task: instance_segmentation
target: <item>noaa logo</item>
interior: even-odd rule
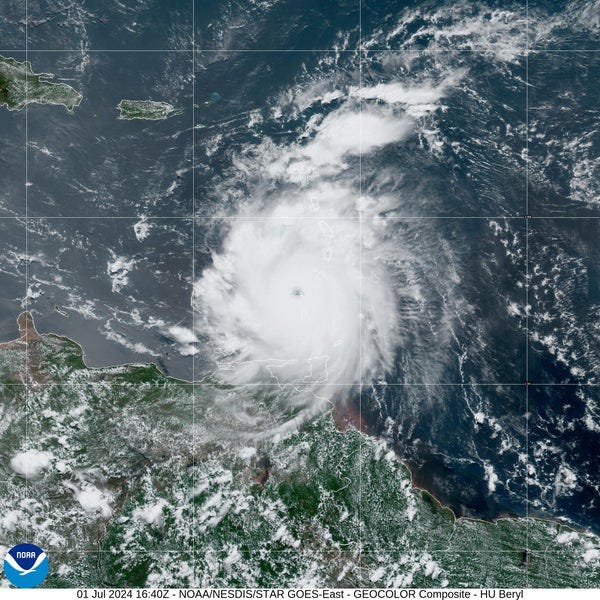
[[[9,581],[15,586],[21,588],[31,588],[36,586],[43,582],[48,573],[49,567],[49,562],[46,554],[41,548],[33,544],[24,543],[12,547],[7,553],[4,560],[4,572]]]

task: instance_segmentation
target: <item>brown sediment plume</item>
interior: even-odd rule
[[[19,347],[30,342],[39,340],[40,336],[36,329],[33,318],[30,312],[24,310],[18,317],[16,321],[18,326],[19,336],[17,339],[4,342],[0,342],[0,347]]]
[[[0,343],[0,349],[5,350],[15,350],[18,354],[23,353],[22,364],[20,360],[15,361],[15,366],[20,363],[23,368],[9,375],[9,379],[13,379],[17,382],[23,383],[27,382],[36,383],[41,383],[45,381],[46,377],[41,364],[42,362],[37,343],[42,338],[36,329],[33,317],[29,311],[24,311],[18,316],[17,321],[19,336],[18,338],[7,342]]]
[[[30,312],[26,311],[18,315],[17,322],[20,336],[19,340],[27,343],[39,340],[40,336],[36,329],[33,318]]]
[[[33,323],[33,319],[30,313],[26,311],[20,314],[17,319],[18,330],[19,332],[19,338],[3,342],[0,342],[0,348],[8,349],[10,348],[19,349],[23,349],[29,338],[28,330],[34,329],[35,335],[39,337]]]
[[[271,463],[268,456],[261,456],[256,462],[255,469],[255,473],[253,479],[252,477],[253,482],[257,484],[261,487],[265,486],[270,476]]]
[[[333,413],[334,422],[338,430],[342,431],[346,431],[350,426],[366,434],[372,434],[372,429],[361,414],[360,412],[360,408],[354,400],[350,399],[345,399],[334,404]]]

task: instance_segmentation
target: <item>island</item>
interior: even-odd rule
[[[145,100],[130,100],[124,99],[116,106],[120,112],[119,118],[127,120],[139,119],[148,120],[160,120],[168,118],[175,109],[171,104],[164,102]]]
[[[600,587],[600,540],[594,533],[572,529],[553,519],[505,517],[490,522],[455,516],[428,493],[414,487],[408,470],[386,442],[362,432],[348,423],[342,427],[333,410],[325,411],[282,435],[255,437],[243,434],[236,426],[236,409],[244,397],[258,408],[277,402],[278,389],[238,388],[207,379],[193,384],[165,376],[152,364],[88,368],[79,344],[62,336],[37,333],[32,314],[24,313],[18,318],[19,338],[0,344],[0,454],[4,469],[0,497],[0,533],[6,546],[26,539],[44,548],[53,565],[45,587],[284,587],[289,586],[370,587]]]
[[[34,73],[29,61],[19,62],[13,58],[8,58],[0,55],[0,107],[5,106],[10,110],[21,110],[28,104],[62,105],[70,112],[79,105],[82,99],[82,95],[67,84],[51,82],[55,75],[48,73]]]

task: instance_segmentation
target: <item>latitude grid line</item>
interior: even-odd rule
[[[443,554],[460,554],[505,555],[503,554],[513,555],[518,554],[519,549],[509,550],[486,550],[476,549],[462,550],[447,548],[428,548],[425,550],[430,553]],[[162,550],[131,550],[131,554],[146,555],[183,554],[190,551],[187,549],[173,549],[170,548]],[[96,555],[113,554],[112,550],[104,550],[100,549],[90,550],[62,549],[55,554]],[[548,555],[553,556],[564,556],[564,553],[557,550],[544,549],[540,550],[532,551],[534,554],[544,556]],[[295,549],[291,548],[288,550],[270,550],[275,554],[292,554]],[[373,550],[369,550],[360,554],[377,557],[381,555]],[[459,517],[470,520],[478,520],[467,517]],[[357,565],[357,569],[366,569]],[[481,522],[488,523],[486,521]]]
[[[146,222],[166,222],[173,221],[197,223],[202,221],[227,223],[237,221],[280,221],[285,225],[292,226],[297,223],[304,222],[357,222],[361,221],[360,217],[320,217],[300,216],[291,218],[285,217],[255,217],[247,216],[241,217],[217,216],[213,217],[199,216],[195,218],[188,216],[176,216],[172,217],[164,216],[148,216],[140,214],[139,216],[32,216],[21,215],[17,216],[0,216],[0,221],[32,222],[61,221],[139,221],[142,216]],[[586,221],[600,221],[600,215],[588,216],[537,216],[529,215],[525,216],[407,216],[381,216],[379,220],[387,220],[400,222],[423,221],[501,221],[571,221],[575,220]],[[528,223],[526,223],[525,232],[529,229]]]
[[[26,52],[43,54],[48,53],[76,53],[80,54],[91,53],[194,53],[278,53],[356,53],[356,49],[309,48],[291,49],[250,49],[246,48],[228,49],[221,49],[211,48],[194,50],[190,48],[176,49],[147,49],[141,48],[117,49],[84,48],[46,49],[0,48],[0,52],[5,53],[15,52],[22,53]],[[408,48],[372,47],[362,50],[367,54],[371,52],[381,53],[385,52],[394,53],[469,53],[482,54],[486,53],[486,45],[472,48]],[[585,49],[572,49],[545,47],[531,47],[530,51],[536,53],[583,53],[600,52],[600,49],[593,48]]]
[[[143,215],[145,222],[190,222],[194,224],[198,222],[221,222],[225,223],[237,221],[279,221],[290,226],[302,222],[357,222],[361,220],[359,216],[337,217],[324,217],[298,216],[293,218],[272,216],[266,217],[238,216],[198,216],[194,218],[190,216],[149,216],[141,214],[137,216],[34,216],[29,215],[9,216],[0,216],[0,221],[30,222],[65,221],[139,221]],[[402,216],[383,216],[378,219],[401,222],[422,221],[551,221],[600,221],[600,215],[580,216],[536,216],[532,215],[522,216]],[[529,223],[525,224],[525,234],[529,228]]]
[[[544,382],[494,382],[442,383],[430,382],[408,383],[397,382],[381,384],[377,387],[474,387],[521,387],[525,388],[536,387],[561,387],[590,388],[600,387],[600,383],[566,383]],[[53,388],[70,388],[77,385],[84,386],[119,386],[148,388],[157,387],[165,387],[165,384],[142,382],[128,383],[124,381],[92,380],[88,381],[64,383],[50,382],[37,382],[30,384],[19,382],[2,382],[2,388],[19,387],[29,386],[34,389]],[[267,387],[290,388],[313,387],[311,383],[283,384],[263,382],[259,383],[236,384],[235,389],[240,389],[246,387]],[[183,388],[197,386],[215,387],[213,383],[201,381],[190,381],[164,376],[172,379],[171,385],[179,385]],[[323,387],[358,387],[361,383],[351,382],[326,383]],[[123,363],[115,366],[120,367],[132,363]],[[94,367],[87,367],[91,369],[98,369]],[[51,333],[46,335],[56,335]]]
[[[529,48],[529,25],[528,0],[527,2],[527,36],[526,65],[526,163],[525,167],[526,183],[525,197],[526,211],[525,235],[526,257],[525,265],[526,275],[525,293],[526,297],[526,312],[525,316],[526,326],[525,332],[526,342],[526,383],[467,383],[445,384],[428,383],[410,384],[395,383],[387,385],[406,386],[472,386],[487,385],[491,386],[502,385],[525,385],[526,391],[526,407],[527,459],[529,463],[528,429],[529,425],[528,413],[529,385],[572,386],[577,387],[596,386],[600,384],[584,383],[550,383],[538,382],[532,383],[528,381],[529,367],[528,351],[530,333],[529,328],[529,233],[530,233],[528,220],[532,218],[541,219],[600,219],[600,216],[545,216],[529,217],[529,114],[529,81],[528,77],[529,65],[529,52],[533,50]],[[25,297],[24,302],[27,311],[29,306],[28,286],[29,282],[29,251],[28,240],[30,220],[61,219],[139,219],[139,217],[30,217],[28,203],[28,186],[25,185],[25,254],[26,258],[25,271]],[[194,210],[191,217],[146,217],[150,220],[155,219],[184,219],[193,221],[192,244],[193,248],[192,261],[192,286],[195,279],[195,228],[196,220],[211,219],[229,220],[233,217],[195,217],[195,185],[192,190]],[[27,72],[26,74],[25,137],[25,183],[28,184],[28,97]],[[496,218],[501,219],[522,219],[522,216],[508,216],[507,215],[492,217],[388,217],[383,218],[404,219],[467,219],[473,218],[486,219]],[[26,0],[25,45],[26,61],[29,55],[28,42],[28,1]],[[7,384],[11,385],[25,385],[26,391],[26,406],[28,406],[30,387],[34,387],[26,376],[25,384]],[[196,50],[192,50],[193,67],[192,76],[193,94],[195,90],[195,60]],[[362,35],[359,45],[360,58],[359,67],[359,77],[362,77]],[[194,178],[195,162],[195,140],[192,144],[192,178]],[[29,345],[26,343],[25,354],[26,373],[28,373],[29,355]],[[529,491],[527,483],[526,517],[529,515]],[[600,50],[561,50],[565,52],[596,52]],[[193,376],[192,386],[195,400],[195,386],[204,384],[195,381]],[[22,219],[22,217],[9,216],[0,219]],[[26,421],[25,436],[28,443],[27,414]],[[194,126],[195,124],[195,111],[193,105],[192,116]],[[117,52],[137,52],[137,50],[118,50]],[[360,108],[362,117],[362,96],[360,96]],[[370,49],[365,52],[382,51],[378,49]],[[31,50],[31,52],[53,52],[40,50]],[[529,566],[527,565],[526,574],[528,580],[529,574]],[[195,137],[195,126],[192,130],[193,141]],[[361,214],[358,215],[359,226],[361,226]],[[314,52],[325,52],[328,50],[314,50]],[[544,49],[544,53],[556,50]],[[362,148],[361,146],[360,160],[362,164]],[[240,50],[234,50],[230,52],[247,52]],[[362,543],[358,550],[362,554]],[[362,78],[359,88],[362,92]],[[192,356],[192,370],[195,362]],[[362,401],[362,380],[360,401]],[[529,537],[529,523],[526,532]],[[393,52],[401,52],[401,50],[389,50]],[[267,52],[286,52],[274,50]],[[360,183],[362,196],[362,177]],[[182,552],[182,550],[174,550],[171,552]],[[195,32],[195,14],[194,15],[194,34]],[[28,332],[26,332],[26,341],[28,341]],[[224,52],[221,50],[214,50],[214,52]],[[194,320],[195,316],[192,308],[192,315]],[[61,49],[55,52],[66,52]],[[302,49],[297,52],[308,52]],[[362,143],[362,127],[361,129],[361,145]],[[526,547],[529,554],[528,542]],[[362,352],[361,354],[361,368],[362,366]],[[206,49],[199,52],[208,52]],[[494,554],[498,551],[489,551]],[[362,12],[362,0],[360,2]],[[266,52],[261,50],[255,52]],[[190,52],[187,50],[181,52]]]
[[[404,216],[382,215],[378,218],[385,220],[407,221],[416,220],[447,220],[451,221],[470,220],[514,220],[523,221],[525,217],[528,220],[600,220],[600,215],[582,215],[578,216],[558,215],[539,216],[531,215],[505,215],[483,216],[446,216],[442,215],[422,216]],[[237,220],[244,221],[264,220],[297,221],[359,221],[359,216],[336,217],[332,216],[324,217],[299,216],[291,218],[274,216],[264,217],[242,216],[209,216],[199,215],[195,217],[189,216],[163,216],[159,215],[153,216],[143,215],[147,221],[233,221]],[[142,215],[132,216],[91,215],[73,216],[41,216],[9,215],[7,216],[0,216],[0,220],[10,220],[21,221],[26,219],[30,221],[95,220],[130,220],[139,221]]]

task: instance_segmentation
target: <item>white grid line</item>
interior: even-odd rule
[[[466,550],[447,548],[426,547],[425,550],[433,554],[440,554],[495,555],[499,556],[508,555],[515,555],[522,551],[522,547],[518,546],[513,549],[503,550],[488,550],[472,549]],[[89,555],[98,555],[109,554],[114,556],[114,552],[110,550],[95,549],[91,550],[75,549],[63,548],[52,554],[56,556],[67,554],[84,556]],[[131,554],[147,556],[148,555],[156,556],[174,554],[185,554],[190,549],[176,549],[166,548],[162,550],[138,550],[136,549],[128,550]],[[558,550],[545,549],[541,550],[532,551],[532,555],[543,556],[549,555],[553,557],[563,556],[567,553]],[[459,517],[456,519],[463,519],[469,521],[475,521],[495,525],[508,518],[506,517],[500,517],[496,519],[487,520],[477,519],[470,517]],[[295,552],[298,556],[303,553],[292,547],[287,550],[278,550],[270,549],[270,553],[278,555],[288,555]],[[371,557],[381,557],[376,551],[368,550],[359,554],[360,556],[365,555]],[[347,542],[342,545],[350,546],[351,542]],[[540,517],[540,521],[549,520]]]
[[[279,217],[275,215],[268,217],[262,217],[246,215],[242,217],[236,216],[224,216],[214,217],[199,215],[195,218],[187,215],[169,217],[160,215],[152,216],[144,215],[147,221],[268,221],[298,222],[305,221],[359,221],[360,217],[313,217],[309,216],[285,217]],[[472,216],[409,216],[379,215],[379,220],[406,221],[487,221],[502,220],[523,221],[523,215],[499,215],[486,217]],[[102,215],[94,216],[37,216],[27,215],[27,221],[106,221],[110,220],[139,221],[141,215],[131,216]],[[553,221],[567,220],[596,221],[600,219],[600,215],[578,216],[543,216],[527,215],[527,221]],[[0,220],[25,221],[26,215],[0,216]]]
[[[169,385],[185,387],[196,387],[200,386],[215,387],[215,382],[206,382],[201,380],[193,381],[179,379],[162,374],[170,383],[138,382],[131,383],[123,380],[110,381],[106,380],[75,381],[66,383],[54,382],[37,382],[28,384],[19,382],[5,382],[0,385],[0,389],[15,387],[24,387],[28,385],[33,389],[38,389],[56,387],[63,387],[68,388],[76,386],[92,386],[123,385],[121,386],[148,388],[153,386],[162,387]],[[408,383],[396,382],[381,384],[368,384],[380,389],[394,387],[464,387],[468,388],[489,387],[562,387],[591,388],[600,387],[600,383],[562,383],[529,381],[531,382],[476,382],[464,383],[430,382]],[[224,389],[236,390],[253,387],[271,387],[283,389],[310,388],[315,384],[305,383],[287,384],[264,382],[256,383],[236,384]],[[324,384],[324,387],[337,387],[346,388],[359,387],[360,383],[353,382]],[[112,366],[117,367],[133,365],[132,363],[124,363]],[[103,370],[111,367],[88,368],[88,370],[96,369]],[[150,363],[143,363],[143,367]],[[139,367],[139,363],[134,365]]]
[[[28,99],[28,69],[25,68],[25,180],[24,184],[25,192],[25,296],[24,300],[26,313],[29,309],[29,297],[28,293],[29,279],[29,251],[28,218],[29,214],[28,209],[28,113],[29,106]],[[25,405],[26,409],[25,420],[25,443],[26,449],[29,445],[29,406],[30,402],[29,371],[29,330],[27,321],[25,327]],[[28,0],[25,0],[25,55],[26,67],[29,59],[28,46]],[[25,479],[25,501],[28,496],[28,490],[29,484],[27,476]],[[29,538],[29,524],[30,520],[28,516],[26,528],[27,537]]]
[[[529,463],[529,389],[530,385],[549,386],[595,387],[600,384],[590,383],[579,383],[529,382],[529,219],[599,219],[600,215],[580,216],[529,216],[529,52],[571,52],[575,53],[600,52],[595,49],[575,49],[531,48],[529,44],[529,2],[526,0],[526,25],[527,29],[525,62],[526,70],[525,83],[526,109],[525,214],[526,218],[525,229],[526,276],[525,295],[526,300],[525,329],[526,344],[525,353],[526,383],[420,383],[416,384],[392,383],[387,386],[449,386],[453,387],[476,386],[526,386],[526,441],[527,463]],[[236,53],[253,52],[257,53],[314,52],[356,53],[356,50],[300,49],[251,49],[211,49],[197,50],[195,43],[195,3],[192,1],[193,48],[161,50],[151,49],[106,50],[86,49],[85,52],[105,52],[124,53],[147,52],[177,52],[192,53],[192,185],[192,215],[188,217],[148,217],[148,219],[192,220],[192,292],[195,279],[195,236],[196,220],[215,220],[254,219],[254,217],[222,217],[196,216],[195,182],[195,58],[197,53]],[[29,309],[28,287],[29,279],[29,220],[126,219],[137,220],[140,216],[124,217],[85,216],[79,217],[30,217],[28,202],[28,84],[26,71],[25,140],[25,296],[24,300],[25,310]],[[392,52],[397,53],[422,52],[426,50],[378,48],[362,49],[362,0],[359,0],[359,68],[360,136],[359,149],[360,199],[362,195],[362,70],[363,52]],[[524,216],[501,215],[489,217],[479,216],[386,216],[382,218],[402,220],[439,219],[520,219]],[[53,50],[28,49],[28,0],[25,1],[25,60],[29,61],[29,53],[74,52],[81,53],[82,49],[76,50],[57,49]],[[6,384],[11,385],[25,385],[26,397],[26,406],[28,406],[30,383],[28,375],[29,347],[27,342],[25,349],[26,378],[24,384]],[[359,555],[362,555],[362,529],[360,522],[362,503],[362,471],[359,480]],[[359,209],[358,220],[359,228],[360,284],[362,288],[362,214]],[[190,384],[194,393],[193,405],[193,424],[195,405],[195,388],[199,385],[213,385],[195,381],[195,361],[192,355],[192,380]],[[486,53],[484,49],[457,50],[440,48],[433,51],[448,52],[477,52]],[[526,518],[529,518],[529,486],[526,481]],[[529,557],[529,524],[526,526],[526,550]],[[359,404],[362,423],[362,379],[361,375]],[[28,415],[26,415],[25,436],[28,444]],[[192,307],[192,325],[195,332],[195,312]],[[527,588],[529,585],[529,567],[526,563]],[[23,219],[17,216],[5,216],[0,219]],[[17,48],[0,52],[23,52]],[[362,350],[359,359],[360,370],[362,374]],[[362,315],[362,293],[360,299],[360,312]],[[270,384],[256,384],[264,387]],[[358,334],[362,336],[362,326]],[[195,550],[195,538],[192,544]],[[499,552],[489,551],[495,555]],[[273,387],[281,387],[279,383]]]
[[[237,49],[227,48],[220,49],[209,48],[207,49],[196,49],[194,53],[201,54],[205,53],[210,54],[277,53],[320,53],[343,54],[357,54],[357,48],[336,49],[326,48],[276,49],[270,48],[259,49],[255,48],[241,48]],[[158,49],[142,48],[120,49],[82,48],[76,49],[70,48],[34,49],[30,48],[26,51],[30,53],[48,54],[73,53],[83,54],[88,53],[176,53],[185,53],[192,54],[194,50],[190,49]],[[404,48],[372,47],[363,49],[364,53],[426,54],[441,53],[460,53],[489,55],[490,51],[488,47],[483,46],[479,48],[446,48],[442,47],[436,48],[429,47],[425,48],[414,47]],[[599,53],[600,49],[591,48],[587,49],[572,49],[530,46],[530,51],[534,53]],[[0,48],[0,53],[25,53],[26,49],[20,48]]]
[[[196,223],[195,219],[196,209],[195,170],[195,142],[196,138],[195,105],[195,95],[196,79],[195,60],[196,56],[195,47],[196,16],[195,9],[195,0],[191,0],[192,10],[192,47],[194,51],[192,54],[192,74],[191,78],[192,92],[192,212],[191,216],[192,220],[192,275],[190,295],[190,308],[192,315],[192,331],[195,336],[196,328],[195,312],[193,304],[194,283],[196,275],[195,271],[196,267],[195,260],[195,241]],[[196,361],[194,352],[191,354],[192,368],[192,463],[193,467],[192,474],[192,480],[193,490],[196,486],[196,446],[197,442],[196,438],[195,415],[196,384],[195,367]],[[192,530],[191,535],[193,562],[194,585],[197,585],[198,578],[196,571],[197,566],[195,558],[196,554],[196,528],[197,506],[195,502],[192,507]]]
[[[525,146],[526,153],[525,168],[525,381],[529,382],[529,344],[530,340],[529,333],[529,259],[529,166],[530,162],[529,149],[529,24],[529,0],[526,0],[526,43],[525,66]],[[525,486],[526,548],[525,566],[526,588],[530,588],[529,575],[529,540],[530,530],[529,511],[530,507],[529,496],[529,475],[528,471],[530,459],[529,450],[529,385],[525,386],[525,438],[526,460]]]
[[[363,317],[362,302],[362,182],[362,166],[363,152],[362,148],[363,128],[363,99],[362,95],[363,89],[363,63],[362,30],[362,0],[359,0],[359,93],[359,199],[358,203],[359,249],[359,316],[358,320],[359,332],[359,410],[358,423],[359,431],[362,431],[363,408],[362,405],[362,387],[363,383],[362,379],[363,367],[362,344],[362,321]],[[362,505],[363,501],[362,488],[363,436],[359,436],[359,500],[358,511],[359,543],[359,556],[362,563],[363,542],[362,535]],[[362,570],[359,570],[359,580],[362,586]]]

